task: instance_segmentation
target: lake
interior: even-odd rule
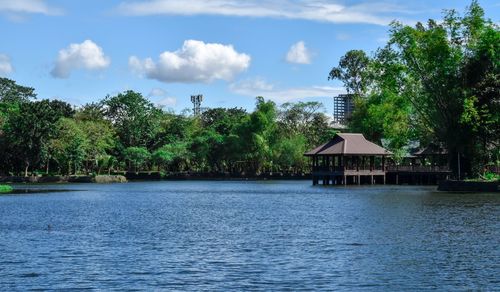
[[[167,181],[101,185],[94,184],[43,185],[18,187],[52,190],[75,190],[0,196],[0,290],[63,289],[218,290],[394,290],[493,290],[500,288],[500,196],[493,194],[452,194],[435,192],[435,187],[409,186],[312,187],[310,181],[263,181],[259,182],[207,181]]]

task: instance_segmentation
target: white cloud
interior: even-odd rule
[[[0,55],[0,76],[4,76],[8,75],[14,71],[12,70],[14,70],[9,57],[7,55],[1,54]]]
[[[170,96],[168,96],[168,93],[164,90],[160,88],[153,88],[149,94],[148,93],[148,97],[153,98],[159,99],[156,103],[158,106],[163,107],[172,107],[176,106],[177,102],[177,98]]]
[[[35,14],[56,15],[63,13],[59,8],[57,8],[50,6],[43,0],[0,0],[0,11],[8,13],[31,13]]]
[[[339,33],[336,35],[336,39],[342,41],[350,40],[353,37],[349,34],[345,33]]]
[[[168,83],[176,82],[185,83],[190,83],[203,82],[208,83],[217,80],[231,80],[238,74],[244,71],[249,67],[251,58],[247,54],[239,53],[230,45],[225,45],[214,43],[205,43],[201,41],[191,40],[186,40],[182,48],[176,51],[172,52],[167,51],[162,53],[156,63],[150,58],[142,60],[135,56],[129,57],[129,67],[136,73],[144,75],[148,78],[157,80]]]
[[[290,63],[301,64],[310,64],[311,62],[311,54],[303,41],[299,41],[291,46],[286,56],[286,61]]]
[[[339,94],[346,92],[344,88],[331,87],[327,86],[314,86],[306,87],[284,88],[278,89],[273,85],[266,82],[260,78],[248,79],[231,84],[229,88],[234,93],[252,97],[261,96],[281,103],[302,100],[308,98],[332,97]]]
[[[107,68],[110,64],[110,58],[106,56],[101,48],[97,44],[90,40],[86,40],[80,44],[70,44],[67,48],[60,50],[54,67],[51,72],[51,76],[58,78],[68,78],[74,69],[101,70]]]
[[[118,7],[118,11],[125,15],[132,15],[137,16],[165,14],[170,15],[216,15],[246,17],[268,17],[338,23],[366,23],[380,25],[387,25],[393,20],[395,13],[404,13],[409,14],[415,11],[382,1],[360,3],[351,5],[341,4],[346,1],[310,0],[295,1],[291,0],[249,0],[245,1],[235,0],[155,0],[141,1],[122,2]]]

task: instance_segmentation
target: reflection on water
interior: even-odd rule
[[[428,289],[451,290],[492,290],[499,286],[500,256],[498,249],[499,232],[500,198],[494,194],[451,194],[434,192],[434,188],[381,186],[337,188],[311,187],[309,181],[299,182],[163,182],[102,185],[71,185],[71,190],[87,190],[83,192],[67,192],[68,185],[35,186],[49,191],[43,194],[24,194],[0,197],[0,290],[55,289],[119,289],[244,290],[322,289],[329,290],[417,290]]]

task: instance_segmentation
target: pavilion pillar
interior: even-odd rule
[[[373,171],[374,170],[375,158],[374,156],[370,156],[370,171]]]

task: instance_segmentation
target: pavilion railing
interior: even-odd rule
[[[430,166],[410,165],[412,166],[404,165],[399,165],[397,166],[389,166],[387,167],[387,171],[398,172],[396,171],[411,172],[447,172],[451,169],[447,166]]]
[[[371,171],[383,171],[382,167],[380,166],[371,167],[369,166],[360,166],[358,167],[354,166],[349,165],[345,166],[317,166],[313,167],[313,171],[316,172],[334,172],[355,171],[364,171],[362,172]]]

